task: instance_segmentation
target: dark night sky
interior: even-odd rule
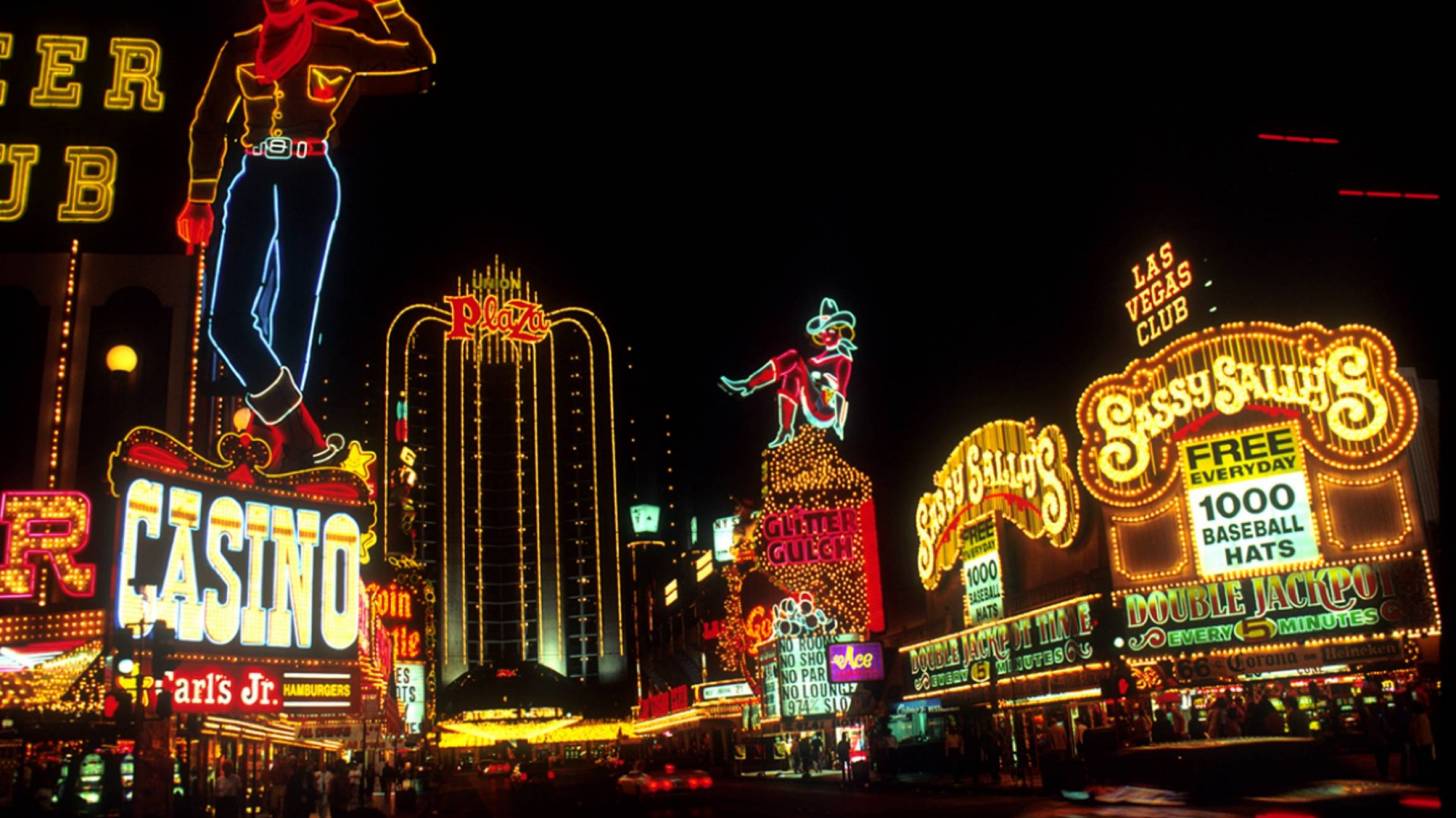
[[[424,96],[363,99],[345,124],[336,156],[346,196],[321,313],[327,371],[342,380],[382,353],[384,325],[404,303],[436,300],[456,277],[496,256],[524,268],[549,303],[593,306],[619,341],[635,346],[659,385],[661,405],[680,415],[700,513],[716,517],[729,494],[757,490],[757,449],[774,431],[771,394],[736,403],[714,386],[718,374],[742,375],[794,342],[822,296],[833,295],[860,320],[846,454],[876,481],[889,607],[914,618],[922,607],[914,572],[913,506],[953,444],[977,424],[1032,415],[1075,433],[1075,399],[1094,377],[1120,369],[1138,350],[1121,302],[1132,290],[1128,268],[1166,239],[1193,261],[1198,283],[1193,327],[1217,318],[1370,323],[1390,334],[1405,363],[1437,371],[1444,308],[1425,283],[1449,265],[1439,244],[1447,203],[1337,198],[1337,188],[1439,192],[1437,112],[1418,59],[1382,60],[1372,53],[1318,71],[1289,52],[1254,69],[1237,48],[1218,57],[1247,71],[1237,78],[1211,66],[1197,82],[1160,73],[1172,60],[1094,75],[1074,56],[1056,70],[1035,62],[1052,51],[990,57],[985,41],[924,40],[926,30],[868,28],[854,35],[779,21],[670,21],[677,36],[667,42],[642,20],[523,22],[461,2],[410,2],[441,55],[434,89]],[[253,3],[135,4],[97,15],[92,4],[58,2],[15,24],[16,56],[0,65],[11,91],[0,116],[0,143],[33,140],[44,145],[31,211],[22,223],[0,226],[0,249],[63,249],[72,234],[93,251],[176,252],[170,223],[183,198],[185,125],[218,44],[257,19]],[[108,225],[65,232],[50,221],[59,192],[62,148],[79,140],[116,146],[123,162],[117,215]],[[104,37],[133,31],[162,41],[167,112],[158,115],[106,113],[99,104],[109,71]],[[35,71],[34,34],[42,30],[92,35],[82,112],[36,112],[24,105]],[[1258,142],[1258,132],[1331,134],[1338,147]]]

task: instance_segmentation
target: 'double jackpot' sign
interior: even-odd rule
[[[262,444],[226,434],[218,446],[224,463],[206,461],[164,433],[149,428],[131,432],[112,457],[111,480],[119,499],[115,626],[122,628],[153,621],[170,626],[180,647],[221,657],[290,656],[352,660],[357,657],[362,597],[360,570],[364,536],[371,518],[366,484],[351,472],[335,468],[314,469],[283,476],[264,475],[251,464],[267,460]]]

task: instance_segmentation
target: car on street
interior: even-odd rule
[[[1089,760],[1084,775],[1066,776],[1062,804],[1034,808],[1022,814],[1028,818],[1062,818],[1106,816],[1158,816],[1195,818],[1323,818],[1327,816],[1438,816],[1441,804],[1439,792],[1431,788],[1361,778],[1350,757],[1337,755],[1329,744],[1306,738],[1269,737],[1182,741],[1124,749],[1106,758]]]
[[[549,798],[553,792],[556,775],[548,758],[520,762],[510,774],[510,792],[513,797],[527,799],[540,800]]]
[[[482,775],[488,778],[507,776],[513,772],[515,768],[511,762],[500,759],[485,759],[480,764],[479,770]]]
[[[684,769],[671,762],[639,764],[617,780],[617,792],[625,797],[641,800],[655,800],[704,794],[713,787],[713,779],[708,772],[697,769]]]

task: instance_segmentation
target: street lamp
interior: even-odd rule
[[[107,352],[105,360],[109,372],[128,374],[135,370],[138,362],[137,352],[130,346],[123,344],[113,345]]]

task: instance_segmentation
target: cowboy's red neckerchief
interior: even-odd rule
[[[312,43],[313,22],[335,25],[354,19],[359,14],[356,9],[325,0],[301,0],[287,10],[275,11],[272,3],[265,3],[266,17],[259,34],[255,65],[256,76],[263,84],[270,84],[291,70],[307,53]]]

